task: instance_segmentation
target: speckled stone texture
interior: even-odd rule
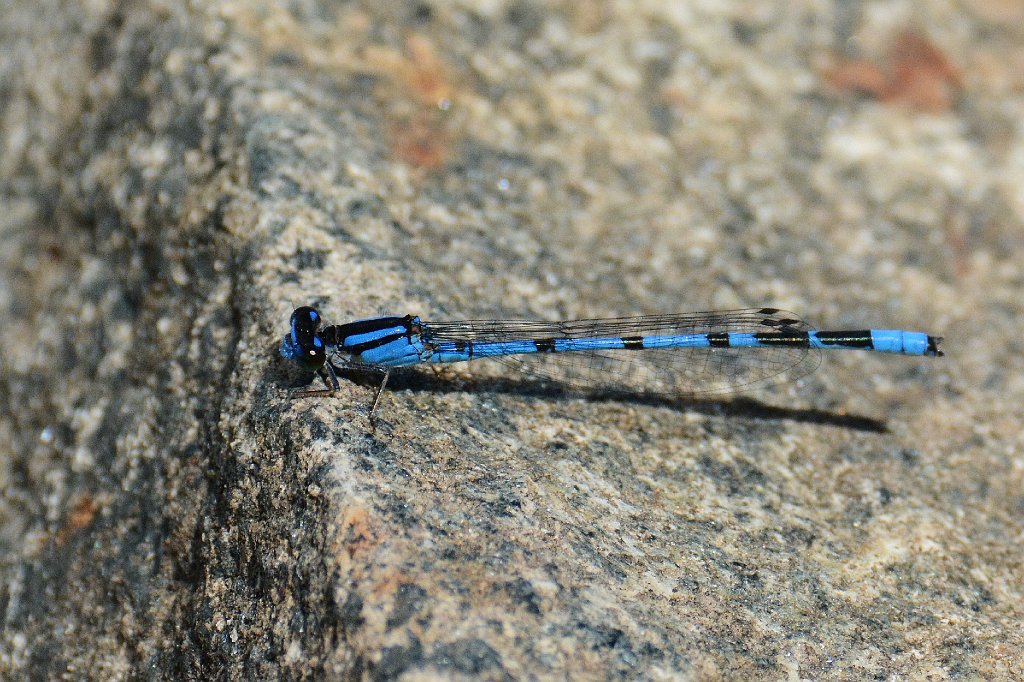
[[[1024,431],[1024,359],[1024,5],[1017,1],[684,3],[680,2],[105,2],[10,1],[0,21],[0,679],[1021,679],[1024,675]],[[335,322],[390,312],[437,319],[502,315],[553,319],[771,305],[791,309],[827,328],[907,326],[946,336],[947,357],[934,360],[833,353],[811,378],[743,396],[696,402],[577,398],[485,367],[396,375],[373,426],[366,417],[373,386],[348,380],[334,399],[289,399],[307,379],[275,355],[292,307],[313,303]]]

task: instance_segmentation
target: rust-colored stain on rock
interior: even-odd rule
[[[921,111],[937,112],[949,109],[953,104],[962,84],[960,71],[933,42],[915,32],[906,29],[895,36],[884,59],[879,62],[868,60],[848,60],[839,62],[823,74],[824,79],[833,87],[841,91],[861,92],[882,102],[903,104]]]

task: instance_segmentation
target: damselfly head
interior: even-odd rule
[[[290,319],[290,323],[293,335],[299,335],[299,338],[315,335],[322,322],[322,318],[315,308],[308,306],[302,306],[295,309],[292,314]]]
[[[313,372],[318,370],[324,365],[326,358],[326,351],[324,343],[317,334],[322,321],[320,315],[313,307],[303,306],[293,310],[290,321],[291,327],[290,333],[284,336],[280,349],[280,354],[287,359],[294,361],[305,370]]]

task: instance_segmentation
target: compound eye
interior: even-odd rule
[[[322,319],[318,312],[313,308],[309,306],[303,306],[295,309],[292,313],[290,323],[293,337],[297,343],[302,343],[315,335],[320,326]]]

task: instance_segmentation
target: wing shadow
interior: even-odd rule
[[[470,392],[522,396],[555,400],[567,397],[579,398],[592,402],[615,402],[662,407],[714,416],[723,416],[768,421],[789,421],[830,426],[864,432],[887,433],[888,428],[885,421],[862,415],[838,413],[819,409],[784,407],[770,405],[746,396],[725,396],[721,398],[692,398],[639,394],[628,392],[596,392],[578,391],[534,378],[470,377],[443,375],[417,369],[406,369],[390,373],[386,389],[439,394]],[[345,369],[338,375],[361,386],[378,387],[383,377],[379,372]]]

